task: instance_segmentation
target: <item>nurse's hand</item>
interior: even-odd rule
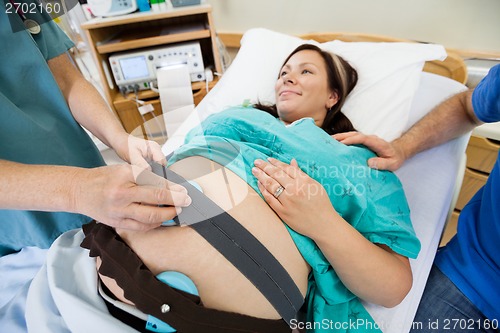
[[[181,207],[187,207],[191,202],[186,189],[152,173],[148,170],[126,164],[79,170],[82,174],[75,175],[72,188],[71,197],[73,211],[89,216],[98,221],[113,227],[134,230],[149,230],[160,226],[162,222],[172,219],[181,212]],[[165,204],[165,207],[158,207]]]
[[[288,226],[297,232],[313,239],[321,233],[325,222],[333,218],[338,218],[338,214],[333,207],[327,194],[322,185],[300,170],[295,159],[293,159],[290,165],[269,157],[268,162],[258,159],[253,162],[255,166],[252,170],[253,175],[257,178],[259,188],[265,199],[269,205]]]
[[[135,137],[124,132],[118,139],[114,141],[113,148],[121,159],[139,167],[142,169],[151,169],[148,163],[153,161],[163,165],[166,165],[166,160],[159,144],[153,141]]]
[[[332,135],[333,138],[342,143],[348,145],[353,145],[360,144],[365,146],[377,154],[379,156],[368,159],[367,163],[369,167],[374,169],[394,171],[401,167],[406,158],[403,150],[398,147],[395,143],[386,141],[378,136],[372,135],[366,135],[359,132],[346,132]]]

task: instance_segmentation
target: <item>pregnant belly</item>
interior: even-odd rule
[[[261,318],[274,319],[280,318],[277,312],[259,291],[228,261],[203,238],[189,227],[162,227],[146,232],[137,232],[116,230],[155,275],[168,270],[182,272],[191,278],[196,285],[204,305],[209,308],[240,313]],[[260,241],[276,258],[288,272],[304,296],[307,289],[307,279],[310,268],[300,254],[283,223],[274,212],[248,184],[228,169],[203,157],[190,157],[175,163],[170,168],[188,180],[194,180],[200,185],[205,195],[224,209]],[[109,278],[103,277],[103,281],[116,296],[126,301],[120,288]]]

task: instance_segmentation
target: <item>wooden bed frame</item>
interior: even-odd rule
[[[456,53],[447,49],[448,57],[443,61],[434,60],[426,62],[423,70],[432,73],[451,78],[463,84],[467,83],[467,68],[465,63],[461,57]],[[340,32],[327,32],[325,33],[314,33],[299,35],[299,37],[305,40],[314,40],[321,43],[334,40],[339,40],[347,42],[404,42],[417,43],[414,41],[386,36],[367,34]],[[241,39],[244,33],[218,33],[218,35],[224,45],[230,49],[239,49]]]

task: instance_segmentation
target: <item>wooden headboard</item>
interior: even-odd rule
[[[461,57],[454,52],[447,49],[448,57],[443,61],[438,61],[438,60],[426,62],[423,70],[432,73],[451,78],[463,84],[465,84],[467,80],[467,68],[465,63]],[[298,37],[307,40],[314,40],[321,43],[334,40],[339,40],[347,42],[416,42],[414,41],[386,36],[366,34],[339,32],[327,32],[325,33],[314,33],[299,35]],[[238,49],[240,46],[240,41],[244,33],[218,33],[219,37],[226,47],[233,49]]]

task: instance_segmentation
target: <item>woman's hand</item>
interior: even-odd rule
[[[377,154],[379,156],[368,159],[368,166],[374,169],[395,171],[402,165],[406,158],[402,149],[399,149],[396,141],[390,143],[379,137],[374,135],[366,135],[359,132],[346,132],[332,135],[333,138],[342,143],[348,145],[362,144]]]
[[[81,213],[91,217],[102,223],[118,228],[136,230],[149,230],[160,226],[162,222],[172,219],[181,212],[181,207],[188,206],[191,202],[186,189],[165,179],[139,167],[125,164],[89,169],[81,169],[73,178],[73,190],[70,194],[71,206],[71,211]]]
[[[327,194],[322,185],[300,170],[295,159],[291,161],[290,165],[269,157],[268,162],[258,159],[253,162],[255,166],[252,170],[253,175],[257,178],[259,188],[265,199],[269,205],[288,226],[297,232],[312,238],[319,233],[320,234],[325,222],[330,220],[338,214],[333,207]]]

